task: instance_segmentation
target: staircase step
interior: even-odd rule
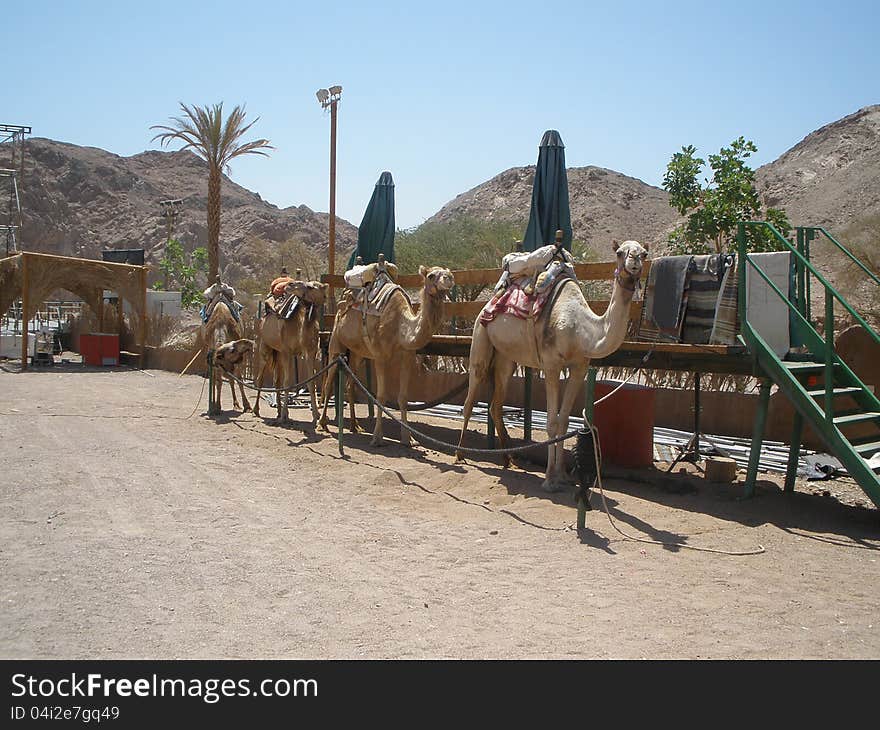
[[[854,448],[858,453],[862,455],[866,453],[880,451],[880,441],[874,441],[874,442],[855,445]]]
[[[849,424],[880,419],[880,412],[864,412],[847,415],[834,417],[833,421],[835,425],[847,425]]]
[[[812,362],[806,361],[800,362],[782,361],[782,365],[791,371],[799,372],[804,371],[820,370],[824,368],[825,363]]]
[[[834,388],[833,393],[834,397],[862,392],[862,389],[858,387],[842,387],[838,388]],[[822,389],[808,390],[808,394],[813,397],[823,397],[827,391],[823,388]]]

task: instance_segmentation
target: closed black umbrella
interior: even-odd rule
[[[563,245],[567,250],[571,250],[572,233],[564,145],[558,132],[554,130],[548,130],[544,134],[539,147],[528,225],[523,241],[523,251],[532,251],[545,245],[555,243],[556,230],[563,230]]]
[[[365,264],[376,262],[380,253],[384,254],[385,260],[394,263],[394,252],[395,220],[394,185],[391,173],[386,171],[380,174],[358,230],[358,243],[350,258],[347,268],[351,269],[355,264],[356,259],[359,255]]]

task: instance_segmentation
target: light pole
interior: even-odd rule
[[[342,89],[341,85],[335,85],[325,89],[321,89],[316,92],[317,98],[323,109],[330,108],[331,122],[330,151],[330,185],[329,238],[328,256],[329,260],[329,274],[333,275],[335,271],[335,221],[336,215],[335,211],[336,185],[336,130],[337,108],[338,102],[341,97]],[[333,296],[333,288],[331,284],[330,290],[331,300]]]

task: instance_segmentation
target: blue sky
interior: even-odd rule
[[[20,67],[5,69],[0,122],[32,125],[32,135],[98,147],[126,156],[157,147],[149,127],[177,114],[178,104],[245,103],[250,114],[261,118],[252,131],[276,145],[270,158],[252,157],[234,161],[231,177],[280,207],[303,204],[321,212],[329,209],[329,115],[321,110],[314,91],[337,83],[344,87],[339,113],[337,214],[357,225],[382,170],[395,176],[397,227],[415,227],[454,197],[508,168],[534,163],[543,131],[557,128],[565,142],[568,166],[600,165],[659,186],[668,158],[684,144],[695,144],[704,158],[741,134],[757,143],[754,167],[773,160],[816,128],[880,100],[880,57],[876,44],[880,3],[843,0],[836,2],[585,2],[333,2],[125,2],[29,0],[7,5],[0,17],[6,59],[20,58]]]

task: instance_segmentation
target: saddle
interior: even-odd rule
[[[302,303],[302,299],[293,292],[284,295],[284,290],[282,287],[280,295],[272,295],[265,299],[263,303],[266,312],[272,311],[278,316],[283,319],[290,319]]]
[[[533,252],[508,254],[501,260],[504,270],[495,287],[493,296],[483,308],[478,319],[484,326],[500,314],[510,314],[522,319],[537,318],[562,284],[569,279],[576,280],[571,253],[560,246],[547,245]]]
[[[240,313],[243,308],[243,305],[231,298],[224,292],[219,292],[213,296],[211,300],[200,309],[200,313],[203,323],[207,323],[217,304],[222,301],[224,302],[235,320],[240,322]]]

